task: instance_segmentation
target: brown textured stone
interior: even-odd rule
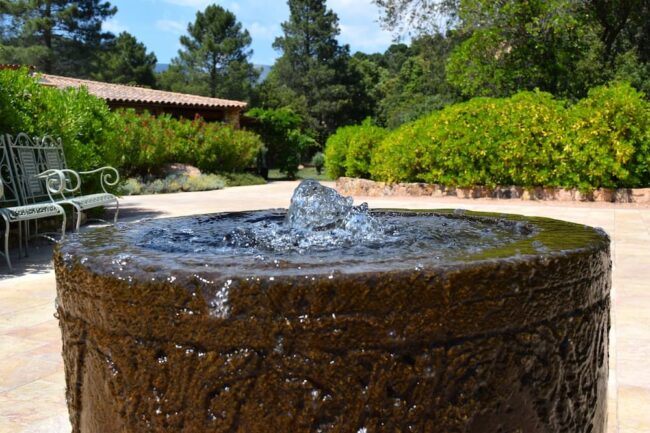
[[[230,316],[222,319],[211,315],[200,283],[182,285],[168,281],[151,282],[137,273],[130,282],[63,256],[76,253],[60,248],[55,255],[59,316],[63,339],[68,401],[74,433],[201,432],[301,432],[562,433],[603,433],[605,426],[611,265],[607,240],[565,248],[555,247],[550,254],[475,261],[417,270],[351,273],[313,280],[290,275],[269,279],[242,279],[229,294]],[[549,231],[548,245],[559,245],[577,226],[554,222]]]

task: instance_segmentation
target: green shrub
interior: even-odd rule
[[[145,194],[159,194],[165,192],[165,184],[163,180],[161,179],[155,179],[155,180],[151,182],[144,185],[142,190],[144,195]]]
[[[329,178],[335,179],[346,175],[346,167],[345,163],[349,141],[350,129],[352,127],[341,127],[334,134],[330,136],[326,143],[324,152],[326,173]]]
[[[186,181],[182,189],[191,192],[206,191],[223,189],[226,185],[227,181],[222,176],[211,174],[201,174],[203,175],[186,178]]]
[[[134,195],[138,195],[142,194],[143,188],[142,182],[135,178],[127,178],[120,187],[119,193],[122,195],[129,196]]]
[[[312,164],[316,170],[318,175],[320,175],[325,164],[325,157],[323,153],[322,152],[318,152],[312,157],[311,162]]]
[[[110,151],[110,145],[115,138],[114,119],[105,101],[89,94],[85,88],[60,90],[38,84],[38,76],[30,76],[26,69],[19,70],[0,70],[0,129],[2,133],[16,134],[24,132],[31,136],[41,136],[47,134],[62,139],[68,164],[72,168],[79,171],[92,169],[105,165],[116,165],[116,155]]]
[[[409,182],[418,181],[463,187],[478,185],[494,186],[499,185],[577,187],[585,191],[600,187],[623,187],[646,186],[650,184],[650,131],[650,105],[641,94],[625,83],[594,88],[587,98],[572,106],[543,92],[521,92],[509,98],[476,98],[464,103],[456,104],[392,131],[372,153],[370,172],[373,179],[390,182]]]
[[[308,134],[300,130],[304,120],[298,114],[287,108],[273,109],[254,108],[245,114],[257,121],[250,127],[261,136],[267,151],[267,167],[280,169],[290,179],[294,179],[298,171],[302,153],[309,148],[315,145],[315,140]]]
[[[366,119],[361,125],[349,126],[340,128],[328,139],[325,150],[326,167],[327,175],[332,178],[337,178],[342,176],[359,177],[367,178],[370,177],[370,172],[371,156],[374,148],[383,140],[387,133],[386,129],[376,126],[371,119]]]
[[[595,88],[590,91],[588,97],[578,102],[570,111],[570,122],[568,127],[574,134],[571,145],[565,149],[566,156],[565,183],[588,189],[595,186],[612,187],[637,187],[650,185],[650,103],[644,99],[644,95],[625,83]]]
[[[121,164],[127,174],[133,175],[156,174],[164,164],[178,162],[194,165],[205,172],[228,171],[236,172],[255,167],[257,156],[263,146],[258,135],[248,131],[237,130],[228,125],[217,123],[209,123],[200,118],[192,120],[172,118],[168,115],[154,116],[146,112],[140,114],[131,109],[116,112],[117,128],[120,133],[114,144],[116,153],[122,156]]]
[[[250,173],[224,173],[220,175],[226,179],[226,185],[230,187],[239,186],[261,185],[266,184],[266,180],[260,176]]]

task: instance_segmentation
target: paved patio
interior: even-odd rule
[[[457,208],[550,217],[601,227],[611,235],[614,262],[610,364],[609,413],[608,433],[650,433],[650,208],[619,205],[602,205],[509,201],[414,198],[366,198],[370,207],[409,208]],[[5,263],[0,263],[0,433],[36,432],[49,433],[70,433],[64,394],[64,380],[59,329],[54,314],[55,283],[50,261],[51,247],[45,246],[32,251],[32,257],[20,261],[15,275],[7,275]],[[124,199],[123,220],[134,221],[144,217],[176,216],[200,213],[286,207],[296,183],[273,183],[265,186],[231,188],[221,191],[154,196],[128,197]]]

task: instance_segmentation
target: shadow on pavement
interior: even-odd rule
[[[40,275],[50,273],[53,268],[52,257],[55,244],[44,239],[35,239],[30,242],[26,257],[19,257],[19,252],[17,247],[10,250],[13,272],[9,271],[4,257],[0,257],[0,281],[28,275]],[[156,218],[165,215],[165,212],[154,211],[150,209],[134,207],[124,207],[120,212],[118,222],[123,223],[132,223],[143,219]],[[105,226],[105,224],[95,224],[91,223],[81,227],[82,232],[99,227]],[[104,215],[108,219],[112,218],[112,211]],[[68,231],[68,235],[72,232]]]

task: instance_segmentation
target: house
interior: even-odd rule
[[[151,89],[129,85],[114,84],[84,79],[80,79],[48,74],[39,74],[41,84],[61,89],[86,87],[89,93],[105,100],[111,109],[126,108],[132,108],[138,111],[146,110],[155,115],[167,113],[175,117],[193,119],[198,115],[202,117],[207,121],[221,121],[239,128],[242,111],[248,106],[245,102],[200,96]]]

